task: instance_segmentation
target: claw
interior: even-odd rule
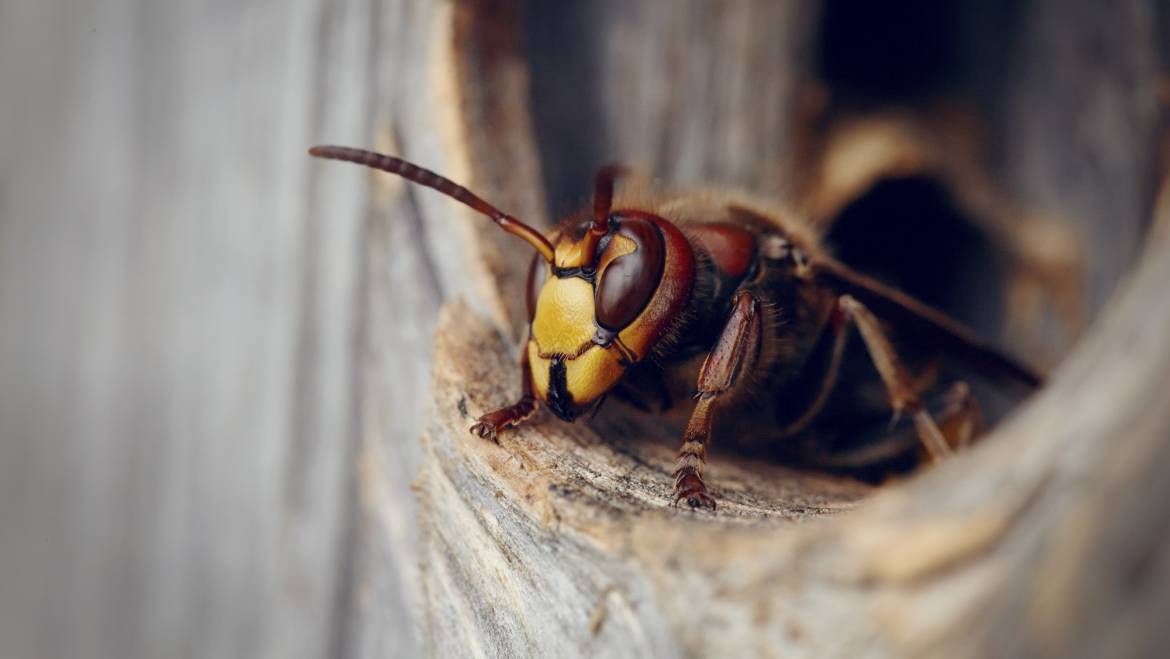
[[[686,497],[686,503],[693,509],[706,508],[713,512],[716,508],[715,500],[711,496],[705,492],[696,492],[686,495],[680,495],[680,499],[684,496]]]
[[[530,417],[535,410],[535,401],[530,395],[526,395],[521,401],[513,405],[492,411],[479,417],[476,423],[470,427],[469,431],[482,439],[487,439],[499,445],[498,433],[503,430],[517,425]]]
[[[489,422],[486,422],[482,419],[469,428],[470,432],[482,439],[489,440],[499,445],[497,434],[497,428]]]
[[[701,477],[690,468],[682,468],[676,474],[676,481],[673,505],[677,506],[681,501],[685,501],[692,509],[705,508],[715,512],[716,506],[714,498],[710,496]]]

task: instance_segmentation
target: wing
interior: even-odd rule
[[[1038,372],[987,343],[971,330],[932,307],[898,290],[857,272],[827,257],[818,257],[810,263],[813,281],[840,294],[849,294],[861,301],[882,319],[893,324],[901,333],[912,334],[931,343],[976,371],[998,380],[1018,383],[1033,390],[1042,384],[1043,378]]]

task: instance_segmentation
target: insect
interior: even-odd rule
[[[978,407],[961,381],[951,388],[952,398],[937,420],[923,400],[931,384],[911,375],[890,338],[890,329],[918,355],[948,356],[991,378],[1036,388],[1041,377],[940,312],[829,257],[809,228],[796,219],[715,194],[642,193],[615,197],[615,184],[626,171],[617,165],[602,168],[595,177],[591,211],[569,218],[546,236],[446,178],[400,159],[364,150],[333,146],[310,148],[312,156],[352,162],[391,173],[450,196],[493,220],[501,229],[525,241],[536,251],[527,280],[528,335],[520,356],[522,395],[518,402],[482,415],[469,431],[492,441],[500,432],[528,420],[540,404],[568,423],[593,411],[611,393],[636,402],[636,393],[684,378],[696,402],[683,431],[674,474],[673,503],[714,509],[716,503],[704,479],[706,453],[717,430],[737,423],[736,408],[752,408],[751,418],[764,420],[753,433],[775,442],[810,432],[844,405],[862,405],[861,391],[840,377],[847,340],[857,331],[866,352],[869,371],[884,392],[883,413],[912,419],[913,439],[935,460],[972,439]]]

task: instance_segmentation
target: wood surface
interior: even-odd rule
[[[821,656],[1155,656],[1170,644],[1164,620],[1170,585],[1164,505],[1170,468],[1170,200],[1154,206],[1165,125],[1166,11],[1155,1],[1033,0],[1010,12],[1007,36],[968,2],[974,42],[1006,43],[982,97],[991,147],[984,168],[1004,197],[1070,226],[1087,251],[1083,286],[1095,321],[1044,391],[976,449],[904,483],[874,488],[717,453],[711,471],[720,509],[716,516],[666,507],[673,439],[650,419],[617,411],[571,427],[545,415],[493,446],[465,432],[475,416],[518,394],[514,359],[528,250],[440,195],[342,165],[310,162],[303,149],[317,141],[373,146],[439,170],[535,225],[584,201],[593,167],[625,159],[669,184],[726,183],[769,195],[785,193],[797,160],[791,111],[813,66],[814,3],[763,0],[528,3],[346,0],[197,5],[116,0],[94,4],[0,2],[0,657]]]

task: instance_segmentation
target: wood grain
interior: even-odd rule
[[[180,3],[143,4],[116,0],[108,3],[4,3],[0,10],[0,86],[3,92],[0,252],[0,430],[1,535],[0,655],[16,657],[321,656],[336,654],[343,640],[337,632],[348,590],[353,459],[357,436],[355,363],[364,197],[360,176],[314,167],[304,155],[305,145],[325,135],[340,141],[366,142],[370,94],[370,3],[262,2],[220,7]]]
[[[1166,306],[1152,299],[1165,269],[1166,243],[1152,242],[1142,271],[1104,315],[1114,324],[1099,325],[1045,393],[976,450],[858,505],[865,492],[847,483],[716,456],[711,470],[723,505],[715,517],[667,507],[670,433],[620,414],[600,417],[593,430],[563,425],[547,416],[505,437],[499,447],[468,438],[466,428],[478,414],[514,399],[517,387],[488,375],[508,371],[508,362],[487,357],[506,349],[487,327],[474,327],[463,307],[447,307],[438,326],[431,411],[418,484],[424,553],[422,577],[427,606],[424,647],[430,654],[684,656],[970,656],[1149,655],[1160,646],[1161,633],[1143,608],[1117,609],[1136,554],[1146,574],[1162,574],[1161,532],[1143,532],[1137,545],[1096,535],[1095,510],[1118,504],[1110,521],[1124,538],[1148,527],[1156,510],[1138,498],[1105,502],[1101,491],[1085,486],[1095,468],[1142,444],[1145,478],[1155,478],[1165,447],[1165,336],[1170,335]],[[598,124],[613,132],[637,126],[623,146],[636,154],[656,153],[644,143],[663,133],[716,153],[724,144],[716,134],[671,133],[687,121],[671,114],[692,112],[714,96],[702,86],[700,94],[663,105],[648,104],[653,127],[603,108]],[[652,28],[673,23],[626,20],[614,31],[625,48],[661,39],[702,50],[692,33]],[[646,69],[631,67],[589,80],[601,98],[637,99]],[[1115,594],[1103,604],[1076,575],[1090,565],[1104,576],[1093,585]],[[581,159],[597,160],[598,147],[571,132],[562,137]],[[669,156],[659,160],[665,181],[686,182],[692,175]],[[1017,37],[1023,46],[1006,58],[1036,57],[1028,36],[1037,19],[1029,15]],[[1127,384],[1125,404],[1100,400],[1097,383]],[[801,75],[781,69],[755,84],[788,89]],[[1126,238],[1103,246],[1103,259],[1125,260]],[[1078,51],[1076,31],[1048,46],[1056,50]],[[1150,360],[1140,367],[1121,355],[1125,342]],[[1142,589],[1144,605],[1164,601],[1166,588]],[[716,165],[711,180],[738,180],[735,168]],[[604,28],[581,38],[595,49],[608,38]],[[578,160],[555,162],[549,172],[579,170]],[[1118,72],[1143,68],[1124,58],[1107,66]],[[1086,135],[1083,153],[1112,148]],[[1090,276],[1101,282],[1118,275],[1099,265]],[[1068,153],[1054,134],[1045,153]],[[1139,476],[1131,471],[1117,481],[1118,493]],[[1129,165],[1138,177],[1151,166],[1138,158]],[[1126,188],[1124,200],[1142,199],[1141,188]],[[1152,134],[1157,122],[1147,117],[1136,125]],[[1132,121],[1115,114],[1109,125],[1133,127]],[[1138,409],[1144,410],[1141,430],[1131,426]],[[1142,213],[1133,211],[1125,222],[1142,225]],[[1018,112],[1056,111],[1045,103]],[[1141,436],[1118,446],[1118,434]],[[683,167],[708,167],[685,158]],[[581,43],[562,34],[559,44]]]
[[[1169,643],[1162,620],[1170,591],[1164,502],[1168,464],[1170,202],[1151,213],[1156,168],[1151,148],[1167,124],[1157,81],[1166,69],[1167,12],[1154,1],[1130,0],[1114,7],[1032,0],[1017,15],[993,90],[993,167],[1013,196],[1063,219],[1099,248],[1085,282],[1100,318],[1045,391],[987,442],[944,466],[876,493],[870,487],[716,454],[711,468],[721,507],[716,517],[666,507],[673,438],[650,418],[615,413],[572,427],[544,415],[494,447],[467,434],[471,417],[516,395],[512,363],[527,250],[450,201],[383,176],[306,159],[304,148],[319,141],[376,147],[441,171],[536,225],[584,200],[594,166],[623,158],[672,184],[720,183],[782,193],[796,154],[790,110],[813,66],[814,4],[763,0],[527,3],[345,0],[196,5],[115,0],[93,4],[0,2],[0,535],[0,656],[216,657],[607,656],[1154,656]],[[1108,295],[1139,252],[1142,263],[1113,299]]]

